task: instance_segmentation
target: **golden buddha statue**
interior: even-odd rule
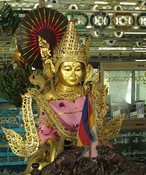
[[[116,117],[105,124],[104,119],[108,109],[106,102],[107,88],[99,82],[99,73],[93,74],[93,67],[88,63],[89,57],[89,50],[90,38],[88,38],[85,47],[81,42],[75,28],[75,21],[70,21],[67,27],[67,31],[65,32],[61,41],[53,52],[53,56],[50,55],[49,44],[47,45],[44,39],[39,37],[40,49],[43,65],[43,73],[42,75],[35,73],[30,78],[31,83],[39,85],[39,89],[35,88],[28,89],[28,92],[22,96],[23,100],[22,108],[24,125],[26,132],[26,140],[22,139],[20,135],[11,130],[4,128],[3,129],[9,142],[10,147],[14,153],[25,158],[30,157],[25,174],[30,174],[32,170],[32,163],[39,163],[39,168],[40,170],[51,162],[65,149],[72,146],[81,146],[90,145],[90,153],[88,149],[85,152],[85,156],[95,157],[97,154],[96,146],[99,139],[104,145],[107,141],[116,137],[119,132],[124,116]],[[31,106],[31,99],[35,99],[38,105],[39,112],[38,129],[37,131],[36,129]],[[38,80],[38,84],[35,80]]]

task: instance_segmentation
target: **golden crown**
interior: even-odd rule
[[[88,62],[89,56],[89,39],[87,40],[86,45],[87,46],[83,45],[83,44],[79,38],[78,34],[76,32],[75,25],[75,21],[73,20],[69,21],[69,22],[67,26],[67,31],[65,32],[61,41],[55,49],[53,53],[53,60],[55,67],[56,71],[57,71],[59,67],[62,62],[70,61],[79,62],[83,63],[85,66],[85,68]]]

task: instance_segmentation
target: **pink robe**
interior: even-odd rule
[[[79,125],[81,120],[83,107],[84,103],[86,97],[84,96],[78,98],[73,102],[74,101],[62,100],[52,100],[48,102],[49,104],[55,112],[62,123],[66,129],[67,129],[71,131],[78,131]],[[40,122],[38,124],[38,130],[40,138],[42,143],[45,143],[48,138],[57,137],[58,137],[58,134],[56,130],[51,126],[47,126]],[[46,117],[44,113],[42,112],[40,116],[40,119],[45,119]]]
[[[86,96],[83,96],[78,98],[73,102],[74,101],[62,100],[52,100],[48,102],[49,104],[55,112],[65,128],[71,131],[76,131],[78,132],[79,127],[82,116],[82,112]],[[42,123],[41,124],[41,120],[38,124],[39,127],[38,128],[39,135],[42,143],[43,144],[50,138],[59,138],[59,135],[57,131],[51,126],[47,126]],[[87,157],[96,157],[98,154],[96,147],[99,144],[98,141],[96,141],[91,144],[89,150],[91,151],[87,151],[84,156]],[[40,119],[46,119],[46,115],[42,112],[40,116]]]

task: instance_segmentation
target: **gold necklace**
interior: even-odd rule
[[[79,97],[82,96],[86,95],[85,94],[83,87],[79,86],[80,87],[75,87],[73,91],[63,91],[59,90],[56,86],[55,91],[56,95],[60,98],[59,99],[69,100],[74,101]]]

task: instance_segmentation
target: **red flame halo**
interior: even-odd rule
[[[34,67],[38,69],[42,69],[42,64],[39,46],[38,40],[38,36],[40,36],[46,40],[50,45],[51,53],[52,54],[55,47],[60,41],[66,29],[68,23],[68,19],[61,13],[56,10],[50,8],[42,7],[28,12],[22,20],[16,32],[18,49],[24,59],[26,63],[30,64]]]

